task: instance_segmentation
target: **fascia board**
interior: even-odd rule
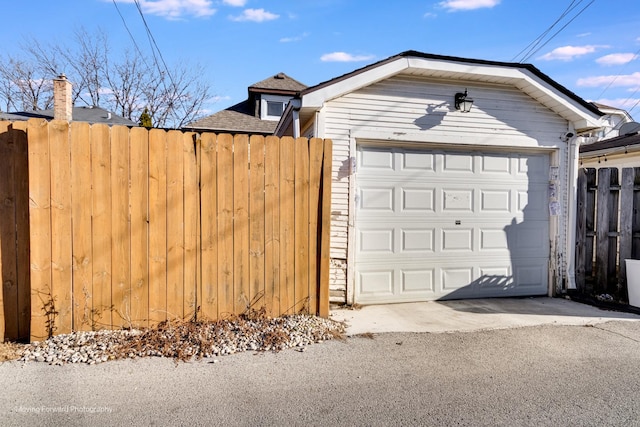
[[[381,65],[328,85],[306,94],[302,98],[301,108],[321,108],[325,102],[336,98],[392,76],[399,73],[408,68],[408,63],[407,58],[398,58],[397,60]]]

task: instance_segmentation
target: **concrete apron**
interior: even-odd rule
[[[331,310],[330,318],[347,323],[347,336],[368,333],[403,332],[430,332],[435,333],[500,329],[548,324],[561,325],[588,325],[614,320],[640,321],[640,316],[629,313],[609,311],[565,299],[544,297],[504,298],[440,301],[361,306],[357,308],[340,308]]]

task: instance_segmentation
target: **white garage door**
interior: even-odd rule
[[[547,293],[549,251],[549,210],[548,206],[549,158],[547,154],[465,152],[360,146],[357,151],[356,248],[355,300],[359,303],[373,303],[504,296],[541,295]]]

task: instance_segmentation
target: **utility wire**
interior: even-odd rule
[[[523,54],[527,51],[527,54],[536,47],[551,30],[572,10],[578,5],[573,6],[576,0],[572,0],[565,10],[553,23],[550,27],[549,27],[533,41],[512,58],[511,62],[514,62],[519,56]],[[524,60],[518,61],[523,63]],[[526,56],[524,54],[523,58]],[[579,1],[582,2],[582,0]]]
[[[536,49],[528,54],[528,55],[521,60],[522,63],[530,59],[534,55],[538,52],[552,40],[563,30],[570,24],[586,10],[590,5],[594,3],[595,0],[591,0],[588,4],[575,15],[563,26],[557,31],[546,41]]]
[[[112,0],[113,3],[116,8],[119,15],[127,32],[129,35],[138,53],[143,60],[144,62],[144,56],[142,52],[137,43],[135,38],[131,32],[117,4],[116,0]],[[146,62],[144,63],[148,66]]]
[[[139,0],[133,0],[137,8],[142,20],[145,27],[150,44],[154,61],[161,75],[166,72],[173,89],[176,90],[177,86],[160,50],[156,41],[148,25],[145,17],[139,2]],[[182,97],[178,96],[177,100],[182,108],[186,110]],[[160,65],[156,56],[156,50],[164,68],[164,72]],[[161,77],[161,81],[164,87],[165,91],[168,91],[165,81]]]

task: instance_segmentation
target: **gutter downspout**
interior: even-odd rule
[[[293,138],[299,138],[301,133],[300,122],[300,113],[301,103],[299,99],[294,99],[289,102],[292,108],[292,116]]]
[[[577,186],[579,163],[579,150],[580,142],[577,137],[573,137],[569,141],[568,153],[569,157],[569,186],[568,193],[569,191],[568,216],[567,245],[566,249],[567,253],[567,264],[566,268],[567,286],[567,290],[576,290],[575,273],[575,256],[576,234],[577,206]]]

